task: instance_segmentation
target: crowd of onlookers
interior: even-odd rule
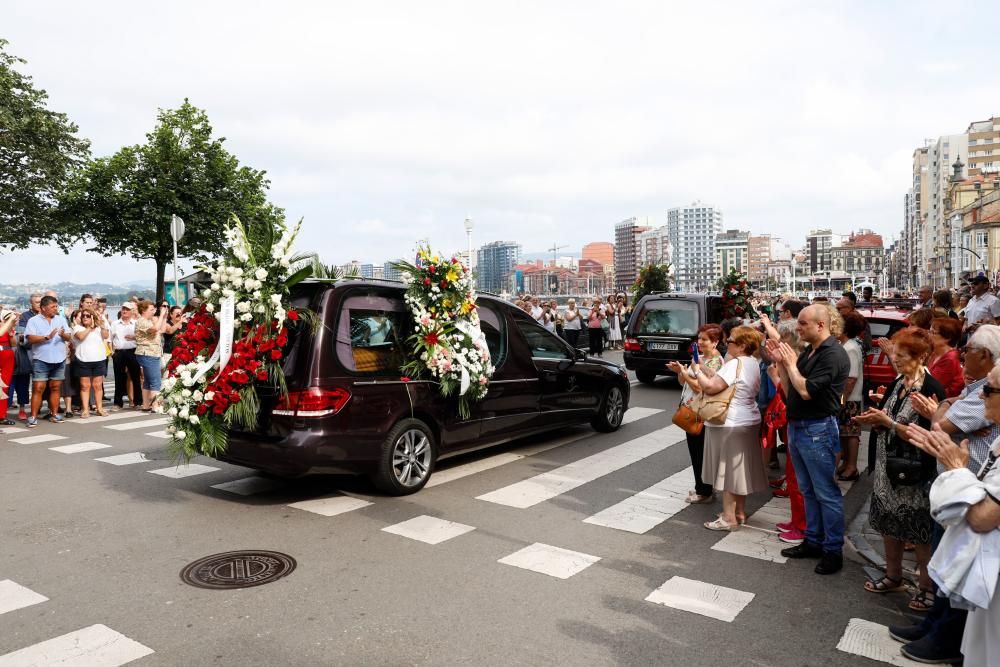
[[[68,418],[102,417],[127,405],[131,409],[152,412],[160,388],[161,369],[165,354],[169,354],[174,336],[200,302],[194,298],[184,307],[159,304],[133,297],[122,304],[116,314],[109,313],[106,299],[84,293],[75,307],[68,308],[61,304],[56,293],[31,294],[29,308],[20,313],[6,309],[0,325],[0,424],[13,425],[16,421],[8,417],[8,401],[17,408],[17,418],[29,428],[37,427],[40,417],[57,424]],[[114,389],[110,396],[104,394],[105,379],[113,377]]]
[[[738,531],[746,522],[746,496],[766,491],[791,499],[791,520],[776,526],[786,559],[817,559],[816,573],[831,574],[841,570],[845,525],[841,483],[857,480],[865,468],[873,481],[868,522],[883,538],[885,574],[863,582],[865,590],[876,595],[907,593],[909,610],[923,616],[917,623],[889,627],[903,654],[920,662],[942,663],[965,659],[969,665],[1000,664],[1000,604],[990,605],[1000,570],[1000,466],[994,466],[1000,447],[1000,299],[990,293],[988,279],[979,276],[965,295],[922,288],[903,328],[890,337],[873,340],[865,315],[878,300],[869,292],[860,299],[850,291],[838,299],[818,298],[809,303],[789,298],[756,302],[759,320],[734,319],[702,326],[698,332],[699,359],[689,365],[670,363],[683,387],[680,409],[710,416],[713,403],[727,402],[723,423],[674,421],[686,428],[695,484],[687,499],[691,503],[713,503],[720,493],[722,512],[704,526],[711,530]],[[869,386],[864,375],[864,358],[875,345],[890,358],[897,375],[887,386]],[[916,580],[908,587],[903,569],[903,554],[912,550],[917,565]],[[862,430],[870,430],[866,466],[858,461]],[[769,469],[779,469],[778,450],[786,450],[785,475],[769,477]]]
[[[588,347],[590,354],[601,357],[605,350],[621,350],[624,333],[633,309],[624,293],[604,297],[597,296],[585,298],[578,304],[575,298],[569,299],[565,308],[561,310],[555,300],[542,300],[539,296],[525,295],[515,300],[514,304],[547,330],[558,335],[574,347]]]

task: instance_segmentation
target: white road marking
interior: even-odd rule
[[[14,426],[0,426],[0,434],[7,435],[15,435],[29,432],[28,429]]]
[[[745,526],[739,530],[729,533],[710,548],[714,550],[784,564],[788,559],[780,554],[781,550],[792,545],[780,542],[775,524],[790,520],[789,500],[785,498],[773,498],[756,512],[749,516]]]
[[[107,463],[118,466],[128,465],[147,462],[151,460],[146,458],[145,454],[141,452],[135,452],[131,453],[99,458],[93,460]]]
[[[162,430],[161,431],[157,431],[144,434],[148,437],[151,437],[163,439],[168,439],[171,437],[166,431]]]
[[[556,469],[477,497],[477,499],[518,508],[527,508],[565,493],[593,480],[637,462],[669,447],[683,440],[684,432],[674,425],[654,432]]]
[[[437,544],[474,530],[473,526],[449,521],[426,515],[423,515],[382,529],[382,531],[398,535],[433,545]]]
[[[443,470],[435,471],[425,486],[432,487],[447,483],[455,480],[507,464],[525,458],[524,454],[507,452],[501,454],[455,466]]]
[[[148,473],[160,475],[168,478],[177,479],[218,471],[220,468],[198,464],[183,464],[172,467],[147,471]]]
[[[97,624],[27,647],[0,657],[0,667],[25,667],[37,665],[64,665],[78,667],[117,667],[153,653],[153,650],[103,625]]]
[[[754,598],[755,594],[682,577],[674,576],[649,595],[646,600],[650,602],[728,622],[732,622],[738,615]]]
[[[902,667],[916,667],[922,663],[911,660],[902,655],[899,650],[901,645],[890,637],[887,626],[879,624],[858,618],[852,618],[836,647],[839,651]]]
[[[364,500],[347,496],[338,495],[325,498],[298,502],[290,504],[289,507],[302,510],[329,517],[352,511],[358,509],[371,505],[372,503]]]
[[[51,434],[42,434],[33,436],[11,439],[11,442],[21,444],[35,444],[60,440],[67,439],[66,436]]]
[[[104,427],[106,428],[121,431],[135,430],[139,429],[164,425],[170,422],[170,417],[161,417],[163,418],[151,419],[146,419],[141,421],[124,424],[117,424]]]
[[[49,448],[50,450],[66,454],[71,454],[107,448],[112,446],[95,442],[85,442]]]
[[[598,513],[583,520],[584,522],[639,534],[645,533],[690,505],[685,500],[693,483],[693,468],[689,466],[642,491]]]
[[[650,416],[664,412],[662,409],[657,409],[641,407],[631,407],[626,412],[623,418],[621,425],[624,425],[635,422]]]
[[[102,425],[109,422],[126,419],[140,419],[144,417],[144,413],[130,410],[120,410],[122,411],[109,413],[107,416],[100,416],[91,411],[91,416],[87,419],[72,419],[67,421],[68,424],[89,425],[93,424]]]
[[[247,496],[266,492],[280,488],[286,485],[284,481],[255,476],[232,481],[211,486],[212,488],[244,496]]]
[[[497,561],[501,563],[563,579],[567,579],[601,560],[599,557],[540,543],[535,543]]]
[[[20,609],[47,601],[48,598],[35,592],[8,579],[4,580],[0,580],[0,614]]]

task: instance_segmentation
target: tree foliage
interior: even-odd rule
[[[266,192],[270,184],[265,172],[243,166],[223,146],[224,138],[214,138],[207,114],[186,100],[177,110],[159,110],[156,127],[146,135],[147,143],[123,148],[113,155],[90,161],[71,182],[59,207],[59,218],[90,244],[88,250],[107,256],[131,256],[137,259],[153,259],[156,265],[157,299],[161,298],[164,272],[174,256],[170,228],[171,215],[177,214],[185,221],[186,232],[178,245],[178,255],[204,262],[223,251],[223,225],[235,215],[243,222],[251,239],[272,229],[272,223],[284,213],[267,202]]]
[[[47,92],[33,87],[32,78],[14,69],[27,61],[4,52],[8,41],[0,39],[0,246],[23,248],[34,242],[57,242],[65,248],[72,238],[50,215],[64,185],[71,174],[89,156],[89,142],[76,136],[78,129],[65,115],[47,109]]]
[[[651,264],[641,268],[637,280],[632,286],[633,296],[632,305],[636,305],[643,296],[655,292],[666,292],[670,291],[670,270],[671,268],[669,264],[661,264],[659,265]]]

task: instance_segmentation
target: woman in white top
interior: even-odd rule
[[[720,394],[736,382],[736,387],[723,425],[705,424],[705,447],[702,474],[704,480],[723,492],[723,511],[716,520],[703,524],[710,530],[732,531],[737,529],[746,521],[745,500],[748,494],[768,490],[768,479],[761,454],[760,433],[761,416],[756,401],[760,383],[759,363],[753,356],[761,346],[763,335],[751,327],[739,326],[732,330],[727,341],[728,349],[726,364],[716,373],[708,375],[699,365],[695,365],[695,382],[706,395]]]
[[[618,301],[615,297],[609,297],[609,307],[608,316],[609,322],[608,335],[609,349],[619,349],[622,343],[621,324],[621,320],[623,309],[623,304]]]
[[[75,371],[80,382],[80,393],[82,406],[81,418],[89,418],[89,397],[93,389],[97,415],[107,416],[103,408],[103,384],[107,371],[107,351],[105,343],[109,336],[109,331],[99,314],[92,309],[83,309],[80,313],[79,323],[73,327],[73,342],[75,350]]]
[[[841,451],[837,479],[841,481],[855,481],[860,477],[857,465],[861,427],[853,418],[864,412],[863,399],[863,353],[858,336],[863,335],[866,325],[866,319],[855,310],[844,316],[843,331],[838,337],[850,361],[849,374],[842,395],[842,404],[839,420]]]
[[[574,298],[570,298],[567,303],[567,308],[564,317],[564,321],[563,330],[567,341],[572,347],[576,348],[579,340],[581,329],[581,314],[576,306],[576,302]]]

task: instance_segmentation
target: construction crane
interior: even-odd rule
[[[557,251],[566,248],[570,246],[566,245],[558,246],[554,243],[552,247],[547,250],[553,253],[553,266],[556,266],[557,254],[556,256]]]

